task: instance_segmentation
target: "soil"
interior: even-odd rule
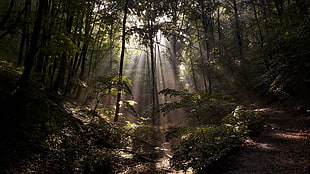
[[[231,169],[223,173],[228,174],[310,174],[310,116],[305,114],[300,114],[283,110],[266,108],[257,110],[267,119],[262,132],[258,135],[247,139],[244,146],[238,152],[238,153],[229,158]]]

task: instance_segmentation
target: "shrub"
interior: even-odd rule
[[[190,92],[186,90],[179,91],[172,89],[168,89],[161,90],[160,93],[171,98],[174,97],[178,100],[174,102],[168,102],[164,104],[160,105],[160,111],[164,113],[164,114],[168,113],[173,110],[180,109],[184,110],[188,115],[192,122],[195,124],[203,125],[218,124],[223,117],[225,115],[231,112],[231,108],[232,104],[228,104],[233,98],[224,94],[208,94],[203,91]]]
[[[173,167],[180,169],[185,170],[191,167],[197,173],[204,171],[209,167],[215,162],[221,159],[229,153],[237,145],[239,140],[231,130],[224,126],[209,126],[205,127],[197,127],[189,131],[187,135],[183,135],[183,140],[181,144],[174,148],[174,155],[171,161]]]
[[[238,106],[233,112],[232,114],[229,114],[225,117],[224,117],[222,122],[228,127],[231,127],[237,133],[241,135],[252,135],[261,131],[262,125],[265,120],[259,113],[251,110],[248,110],[241,106]]]
[[[185,170],[191,167],[197,173],[204,173],[216,163],[223,159],[235,149],[235,148],[240,146],[245,136],[258,131],[261,125],[264,120],[262,116],[255,112],[248,110],[242,109],[242,107],[237,107],[233,113],[228,115],[222,119],[221,124],[217,125],[210,126],[188,127],[180,128],[168,131],[169,138],[176,137],[182,137],[182,142],[177,146],[173,149],[174,155],[171,161],[173,167],[177,169]]]

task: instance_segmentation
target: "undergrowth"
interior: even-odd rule
[[[191,167],[196,173],[214,173],[214,166],[215,166],[242,144],[245,137],[252,135],[259,132],[263,122],[264,122],[264,118],[254,111],[238,105],[234,110],[227,113],[227,110],[221,108],[230,108],[233,106],[226,104],[233,99],[225,95],[218,94],[214,95],[207,94],[203,92],[195,92],[191,93],[187,91],[179,91],[167,89],[160,93],[173,97],[181,97],[177,102],[162,104],[161,111],[165,113],[175,109],[182,109],[189,114],[188,122],[183,126],[169,129],[166,134],[167,141],[173,138],[177,138],[181,139],[181,143],[174,146],[173,150],[174,154],[171,160],[171,165],[176,169],[185,171]]]
[[[122,126],[110,122],[107,117],[88,107],[80,107],[68,102],[60,102],[58,95],[40,87],[36,81],[32,79],[27,87],[23,89],[18,89],[18,79],[20,76],[20,68],[16,67],[9,63],[2,61],[0,65],[0,102],[1,106],[0,129],[0,173],[97,173],[129,173],[133,170],[137,173],[154,167],[156,160],[160,155],[158,149],[159,138],[151,135],[158,134],[158,130],[154,127],[141,124]]]

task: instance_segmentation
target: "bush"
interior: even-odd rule
[[[184,110],[188,115],[191,121],[195,125],[203,125],[218,124],[225,114],[230,113],[233,105],[228,102],[232,100],[230,96],[223,94],[208,94],[203,91],[190,92],[186,90],[179,91],[172,89],[168,88],[160,91],[160,95],[161,94],[171,97],[169,98],[175,97],[178,101],[174,102],[170,102],[160,105],[160,111],[164,113],[164,114],[168,113],[173,110],[180,109]]]
[[[209,126],[207,127],[197,127],[186,134],[188,135],[183,135],[183,140],[180,145],[173,149],[174,151],[174,155],[171,161],[173,168],[185,170],[191,167],[196,173],[200,173],[204,171],[213,164],[221,159],[229,153],[237,145],[239,140],[233,131],[224,126]]]
[[[262,125],[265,120],[259,113],[251,110],[248,110],[241,106],[238,106],[233,112],[232,114],[228,114],[227,116],[223,118],[223,125],[224,123],[227,127],[231,127],[237,133],[241,135],[252,135],[260,132],[262,127]]]
[[[191,167],[197,173],[204,173],[208,171],[214,164],[222,160],[236,148],[240,146],[245,136],[255,132],[258,132],[261,125],[264,120],[263,117],[252,111],[241,109],[241,107],[237,107],[233,114],[230,114],[223,118],[220,125],[215,126],[205,126],[181,128],[177,129],[180,134],[169,132],[170,138],[174,135],[182,138],[182,142],[178,146],[173,149],[174,155],[171,161],[173,167],[177,169],[185,170]]]

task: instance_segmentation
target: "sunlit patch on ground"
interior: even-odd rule
[[[170,159],[172,158],[173,154],[170,147],[172,145],[168,142],[166,142],[162,144],[162,148],[161,149],[164,153],[163,157],[160,159],[156,165],[156,168],[159,169],[166,171],[167,171],[167,174],[193,174],[193,169],[191,168],[187,169],[187,171],[186,172],[182,170],[173,170],[173,169],[170,164]]]
[[[171,173],[166,173],[169,174],[193,174],[193,173],[189,168],[185,173],[183,170],[175,171]]]
[[[266,143],[261,143],[255,142],[251,139],[247,139],[246,141],[245,139],[245,143],[248,145],[255,146],[260,149],[267,150],[275,150],[275,149],[274,145]]]
[[[176,171],[174,171],[166,174],[193,174],[193,172],[191,168],[189,169],[187,169],[187,171],[180,170]]]
[[[285,132],[277,132],[273,134],[275,135],[275,136],[282,139],[293,140],[307,140],[309,138],[310,134],[308,133],[301,133]]]
[[[255,109],[255,111],[260,112],[271,112],[273,110],[270,108],[258,108],[260,109]]]

